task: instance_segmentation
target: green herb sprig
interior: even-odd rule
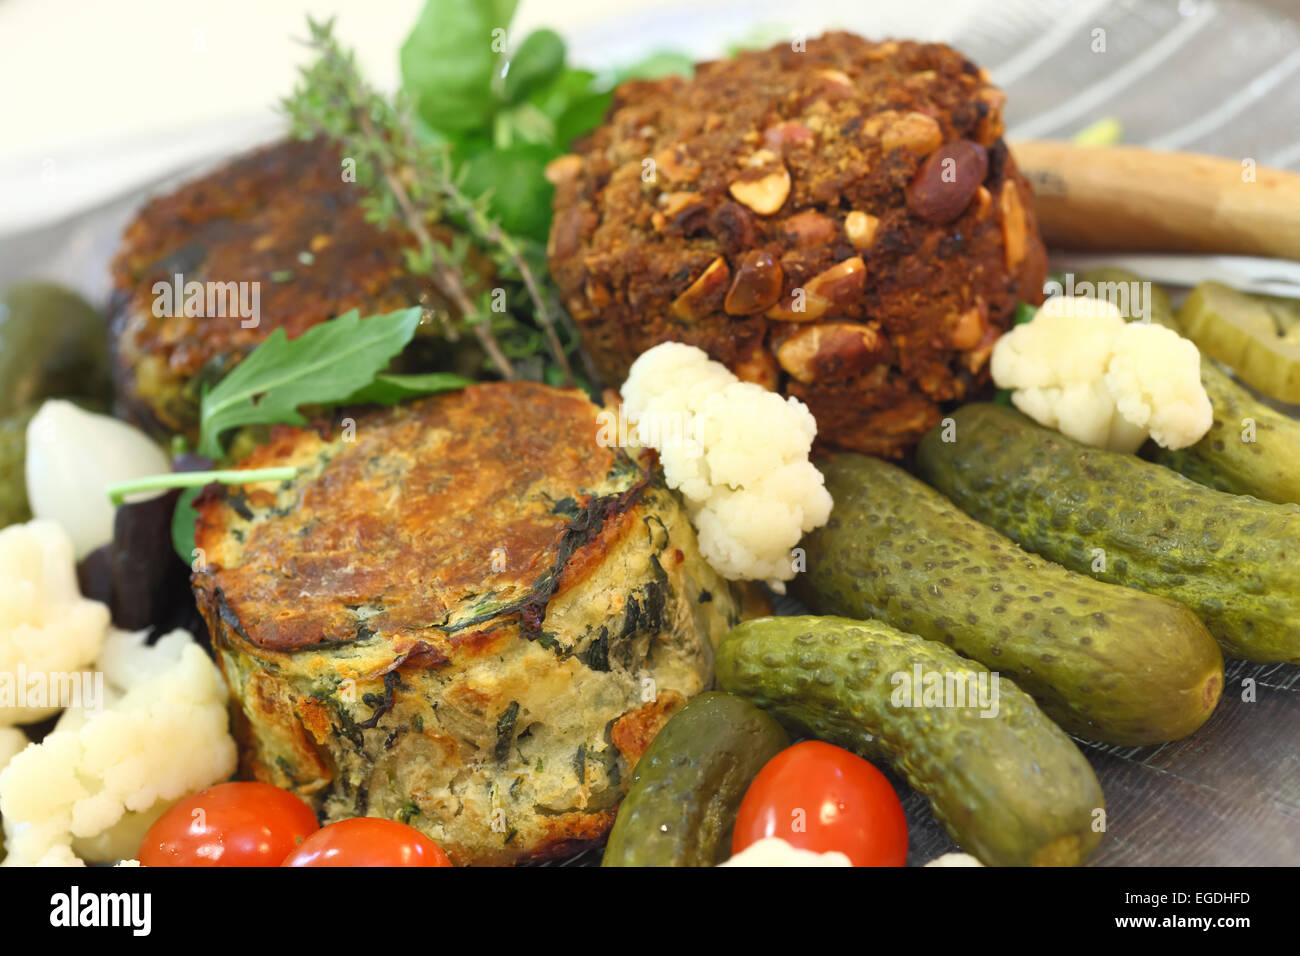
[[[507,277],[517,277],[524,287],[536,324],[565,385],[575,382],[568,354],[577,345],[575,333],[568,348],[561,341],[554,312],[519,241],[490,214],[490,195],[470,196],[463,188],[447,142],[418,129],[408,98],[402,94],[391,100],[373,91],[361,76],[352,53],[343,49],[333,35],[332,23],[309,20],[309,45],[317,58],[303,70],[299,86],[283,103],[296,135],[307,139],[325,135],[355,167],[358,184],[368,192],[363,199],[369,220],[385,227],[401,225],[414,236],[419,247],[407,251],[407,267],[414,273],[427,276],[457,314],[458,321],[472,331],[498,373],[507,380],[517,377],[509,356],[495,333],[501,332],[516,343],[532,340],[527,327],[493,301],[485,278],[470,264],[471,245],[476,242]],[[430,227],[449,218],[470,233],[446,244],[435,240]],[[476,288],[485,289],[475,298],[469,291]]]

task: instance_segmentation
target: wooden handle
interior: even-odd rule
[[[1093,249],[1240,254],[1300,259],[1300,175],[1261,167],[1250,168],[1241,161],[1190,153],[1159,151],[1130,146],[1084,147],[1065,142],[1029,141],[1010,144],[1018,166],[1033,184],[1040,229],[1049,246],[1064,249]]]

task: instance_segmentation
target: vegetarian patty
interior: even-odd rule
[[[986,385],[992,343],[1009,326],[1017,301],[1040,302],[1047,261],[1032,210],[1030,188],[1003,143],[1002,95],[979,68],[946,45],[873,41],[833,32],[797,50],[790,43],[698,66],[695,78],[628,82],[618,89],[606,123],[548,170],[558,189],[548,251],[552,271],[601,373],[617,384],[640,352],[668,339],[698,345],[741,377],[805,400],[818,420],[820,443],[881,455],[899,456],[941,418],[941,411]]]
[[[581,393],[528,383],[485,384],[314,429],[281,428],[240,467],[299,466],[300,476],[289,482],[210,491],[200,499],[197,543],[206,564],[192,576],[195,593],[232,693],[244,774],[294,790],[329,820],[366,814],[408,821],[436,840],[456,863],[509,863],[563,854],[608,832],[635,761],[672,712],[711,681],[713,643],[742,617],[738,594],[703,561],[684,510],[653,468],[597,442],[599,410]]]
[[[161,437],[178,432],[195,439],[200,386],[214,382],[279,327],[292,339],[312,326],[355,308],[374,315],[422,303],[434,312],[448,308],[431,285],[406,271],[402,250],[414,241],[402,230],[382,230],[366,221],[358,184],[346,180],[338,152],[319,141],[286,141],[243,156],[209,175],[148,203],[127,229],[112,268],[115,293],[109,322],[115,353],[115,382],[119,413]],[[185,315],[184,302],[170,302],[170,314],[155,315],[155,282],[173,285],[178,274],[184,283],[257,283],[258,311],[256,326],[224,305],[230,300],[223,288],[210,305],[205,288],[201,315]],[[245,301],[251,304],[252,286],[246,286]],[[436,237],[446,242],[450,234],[437,232]]]

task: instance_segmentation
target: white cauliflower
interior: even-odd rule
[[[808,459],[817,425],[808,408],[795,398],[784,398],[757,385],[740,381],[724,366],[709,359],[701,349],[678,343],[664,343],[643,353],[632,366],[621,393],[630,425],[629,444],[652,447],[658,452],[668,486],[680,491],[699,534],[701,554],[720,575],[732,580],[764,580],[779,593],[795,574],[790,552],[804,534],[825,523],[833,505],[822,476]]]
[[[851,867],[852,863],[845,853],[834,851],[823,853],[797,848],[780,837],[769,837],[757,841],[719,866],[752,867]]]
[[[9,763],[12,758],[28,746],[29,741],[25,734],[19,729],[12,727],[0,727],[0,772]],[[4,857],[4,850],[0,844],[0,862]]]
[[[0,529],[0,725],[33,723],[52,715],[71,701],[56,699],[74,686],[83,687],[84,672],[99,652],[109,626],[109,611],[103,604],[85,599],[79,594],[71,539],[55,522],[39,520]]]
[[[0,772],[9,763],[11,759],[28,746],[29,741],[25,734],[19,729],[12,727],[0,727]]]
[[[982,863],[972,855],[959,852],[949,852],[923,865],[927,867],[983,867]]]
[[[1202,439],[1212,424],[1212,407],[1200,379],[1200,355],[1195,345],[1164,326],[1126,322],[1117,308],[1105,300],[1089,297],[1055,296],[1047,301],[1030,322],[1013,328],[996,343],[990,368],[996,385],[1012,390],[1012,404],[1036,421],[1085,444],[1132,453],[1149,437],[1168,449],[1184,448]]]
[[[172,802],[229,777],[236,765],[236,747],[228,731],[227,693],[217,668],[187,632],[179,630],[162,637],[152,648],[144,646],[145,633],[111,632],[97,664],[108,685],[108,706],[98,714],[70,708],[43,742],[26,747],[0,774],[0,810],[9,854],[3,865],[76,864],[77,854],[93,863],[134,856],[144,829]]]

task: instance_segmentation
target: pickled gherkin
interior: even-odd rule
[[[1168,600],[1098,581],[1026,552],[998,532],[979,523],[933,489],[896,466],[865,456],[843,452],[817,461],[836,504],[829,523],[804,538],[808,569],[794,580],[795,593],[816,612],[875,619],[945,644],[1014,680],[1063,728],[1084,737],[1115,744],[1152,744],[1181,738],[1195,731],[1213,712],[1223,684],[1222,656],[1212,636],[1189,609]]]
[[[880,623],[832,617],[776,617],[746,621],[727,634],[719,647],[716,670],[719,687],[753,701],[792,729],[850,749],[866,757],[887,759],[912,787],[927,796],[935,815],[962,847],[988,865],[1076,865],[1084,861],[1100,840],[1104,829],[1104,797],[1093,770],[1071,740],[1014,683],[938,644]],[[905,684],[918,673],[933,687],[932,674],[954,688],[952,698],[939,699]]]
[[[1183,603],[1203,621],[1227,655],[1257,662],[1300,661],[1300,507],[1215,491],[1135,456],[1084,446],[1017,413],[991,404],[973,404],[954,411],[955,441],[946,441],[936,428],[919,445],[917,462],[920,475],[970,515],[1006,535],[1022,547],[1076,571]]]
[[[708,692],[695,697],[661,729],[634,768],[631,786],[619,809],[602,861],[602,866],[711,866],[724,861],[730,854],[732,827],[746,789],[765,764],[790,743],[786,733],[774,719],[744,699],[724,693]]]

